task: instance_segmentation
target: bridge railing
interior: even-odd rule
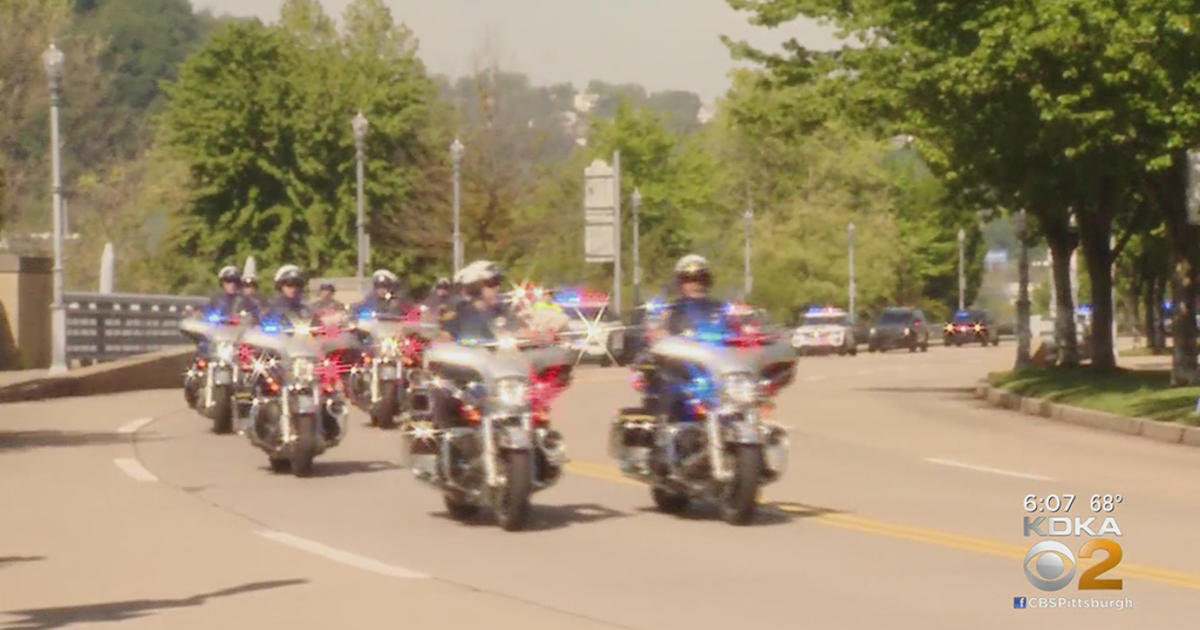
[[[179,330],[178,323],[192,308],[207,304],[207,298],[136,294],[67,292],[64,296],[66,315],[66,353],[68,361],[94,362],[107,361],[191,343]]]

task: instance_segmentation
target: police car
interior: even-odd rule
[[[857,344],[849,315],[845,310],[831,307],[817,308],[807,310],[802,320],[792,336],[792,345],[800,355],[836,353],[840,355],[857,355]]]
[[[595,360],[606,366],[614,362],[622,363],[625,357],[625,336],[623,323],[611,310],[608,295],[585,290],[563,289],[553,293],[553,303],[569,318],[562,336],[564,347],[577,353],[581,360]]]

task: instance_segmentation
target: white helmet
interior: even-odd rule
[[[274,283],[277,288],[285,283],[290,282],[303,283],[303,276],[299,267],[293,264],[288,264],[280,267],[277,271],[274,277]]]
[[[394,287],[399,284],[399,279],[397,275],[386,269],[377,269],[372,275],[372,281],[375,286],[384,285]]]
[[[495,263],[487,260],[478,260],[469,264],[460,271],[459,283],[465,285],[472,285],[485,282],[489,280],[498,279],[502,276],[500,269]]]
[[[709,262],[703,257],[696,254],[688,254],[680,259],[675,266],[674,270],[676,275],[709,274]]]

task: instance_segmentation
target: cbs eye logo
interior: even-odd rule
[[[1076,557],[1066,545],[1058,541],[1044,540],[1033,545],[1025,557],[1024,570],[1028,581],[1034,586],[1044,591],[1057,591],[1066,587],[1075,577],[1077,566]],[[1106,552],[1106,558],[1084,571],[1079,580],[1078,586],[1079,590],[1122,590],[1124,582],[1120,579],[1099,579],[1099,576],[1117,566],[1122,559],[1123,551],[1118,543],[1105,539],[1095,539],[1083,544],[1078,553],[1078,558],[1091,558],[1097,550]]]

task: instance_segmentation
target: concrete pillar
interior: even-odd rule
[[[50,364],[51,329],[50,307],[53,292],[52,271],[52,259],[48,257],[35,257],[4,253],[0,253],[0,369],[22,369],[45,368]]]

